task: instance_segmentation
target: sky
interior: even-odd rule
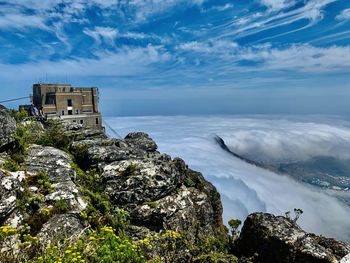
[[[350,94],[350,1],[344,0],[146,0],[18,0],[6,1],[0,0],[0,67],[1,93],[0,100],[28,95],[31,91],[31,85],[37,82],[70,83],[76,86],[96,86],[100,88],[100,109],[107,116],[162,115],[243,114],[305,114],[350,115],[348,100]]]

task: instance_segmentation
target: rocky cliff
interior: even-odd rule
[[[65,126],[56,122],[39,123],[35,121],[17,119],[17,123],[6,111],[0,111],[1,130],[0,135],[1,152],[0,157],[0,240],[1,262],[146,262],[248,262],[336,262],[347,255],[350,251],[348,244],[306,233],[288,219],[266,214],[254,214],[249,216],[244,224],[241,235],[236,241],[229,235],[222,221],[222,207],[219,194],[213,185],[206,181],[201,174],[190,169],[183,160],[158,152],[156,143],[146,134],[141,132],[128,134],[124,139],[108,138],[104,132],[85,129],[78,125]]]

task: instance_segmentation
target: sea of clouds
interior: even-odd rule
[[[264,161],[284,162],[290,160],[305,160],[314,156],[329,156],[342,159],[350,159],[350,122],[338,119],[328,119],[312,116],[303,118],[265,117],[194,117],[177,116],[173,117],[125,117],[107,118],[106,122],[122,136],[132,131],[143,131],[149,134],[157,143],[161,152],[167,153],[174,157],[178,156],[184,159],[192,169],[202,172],[206,179],[213,183],[221,194],[224,208],[224,221],[234,218],[244,219],[250,213],[258,211],[284,215],[286,211],[291,211],[295,208],[301,208],[304,212],[298,222],[305,230],[344,240],[350,241],[350,208],[337,199],[329,192],[298,182],[287,176],[280,175],[244,162],[221,149],[214,139],[215,134],[223,138],[229,148],[236,153],[252,157]],[[110,135],[115,136],[113,132],[109,130]]]

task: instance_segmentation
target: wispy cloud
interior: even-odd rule
[[[98,44],[99,45],[103,41],[108,44],[110,45],[114,45],[114,42],[117,37],[118,33],[118,30],[110,27],[96,27],[93,29],[85,28],[82,32],[94,39],[97,45]]]
[[[343,11],[335,17],[337,18],[335,19],[340,20],[349,20],[350,18],[350,8],[348,9],[341,10]]]

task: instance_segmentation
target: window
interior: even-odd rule
[[[56,97],[54,92],[50,92],[46,94],[45,103],[46,104],[56,104]]]
[[[76,114],[79,114],[79,110],[77,108],[76,110]]]
[[[62,109],[62,114],[60,115],[65,115],[64,109],[63,111]]]
[[[83,124],[85,122],[82,120],[80,120],[80,124]]]
[[[73,120],[73,123],[76,123],[76,120]]]
[[[68,115],[73,115],[73,111],[72,110],[68,110]]]
[[[72,107],[72,99],[68,99],[67,102],[68,107]]]
[[[99,119],[97,117],[96,119],[96,125],[100,124],[99,123]]]

